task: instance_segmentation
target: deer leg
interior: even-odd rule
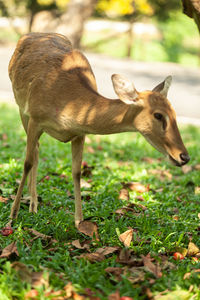
[[[39,144],[38,142],[35,148],[35,155],[32,168],[29,175],[28,180],[28,187],[31,198],[30,201],[29,212],[36,213],[37,213],[38,200],[37,193],[37,187],[36,189],[37,184],[36,180],[37,176],[37,171],[39,155]]]
[[[35,153],[38,141],[42,133],[41,129],[39,128],[37,122],[36,122],[31,119],[30,118],[28,122],[27,133],[27,143],[26,156],[24,164],[24,168],[21,182],[18,189],[16,197],[12,206],[11,211],[10,218],[12,219],[16,218],[19,210],[21,197],[26,179],[28,175],[34,164],[34,161],[36,157]]]
[[[72,147],[72,174],[74,183],[75,203],[75,226],[78,227],[78,225],[83,219],[82,209],[81,202],[81,193],[80,186],[81,170],[82,156],[83,152],[83,148],[84,144],[85,136],[79,136],[75,138],[74,138],[71,143]]]
[[[28,177],[28,188],[30,196],[31,196],[30,201],[29,212],[33,212],[36,213],[37,211],[37,206],[38,202],[37,195],[36,183],[37,171],[38,162],[39,152],[39,143],[37,143],[37,146],[35,150],[35,157],[33,165]],[[28,127],[29,117],[26,115],[20,110],[20,115],[22,122],[24,128],[27,134]]]

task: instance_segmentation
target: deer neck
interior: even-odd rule
[[[73,101],[75,110],[72,115],[73,121],[76,120],[76,125],[77,129],[81,131],[81,133],[86,134],[110,134],[124,132],[132,131],[136,131],[133,125],[134,119],[139,111],[134,105],[128,105],[118,99],[109,99],[102,96],[95,92],[91,92],[87,95],[84,95],[84,99],[80,99]],[[76,111],[78,107],[79,111]]]

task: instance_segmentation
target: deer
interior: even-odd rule
[[[171,84],[172,76],[167,76],[164,81],[151,90],[146,90],[142,92],[137,91],[132,81],[119,74],[113,74],[111,78],[114,90],[118,97],[117,99],[109,99],[98,93],[95,76],[87,59],[81,51],[73,48],[71,43],[65,36],[55,33],[28,33],[20,38],[9,63],[9,75],[12,85],[14,96],[19,109],[21,120],[27,136],[26,151],[22,178],[14,201],[11,208],[10,218],[11,222],[17,218],[24,186],[28,176],[28,190],[30,194],[30,201],[29,212],[37,213],[38,201],[37,197],[36,182],[39,151],[39,139],[44,132],[57,140],[66,143],[71,141],[72,163],[72,176],[74,185],[75,205],[75,226],[77,227],[83,219],[81,203],[81,189],[80,184],[82,159],[85,136],[89,134],[104,135],[125,132],[139,132],[157,150],[167,156],[173,165],[180,167],[189,162],[190,158],[184,145],[177,125],[175,112],[167,98],[168,90]]]

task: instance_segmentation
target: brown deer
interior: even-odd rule
[[[39,137],[45,132],[56,139],[65,143],[71,141],[72,157],[72,171],[75,195],[75,225],[77,226],[83,219],[81,204],[80,182],[82,157],[85,134],[108,134],[138,131],[159,151],[167,155],[174,165],[181,166],[187,163],[190,159],[187,151],[183,143],[177,126],[175,112],[166,97],[172,79],[170,75],[160,84],[151,91],[138,92],[132,82],[122,76],[114,74],[112,78],[113,87],[119,99],[109,99],[102,96],[97,92],[96,80],[88,60],[80,51],[73,49],[69,40],[63,35],[51,33],[30,33],[20,38],[9,65],[9,75],[12,82],[13,90],[23,125],[27,135],[27,147],[23,175],[12,207],[10,216],[11,220],[17,217],[24,184],[29,173],[28,185],[31,198],[29,211],[37,213],[37,199],[36,182],[38,159]]]

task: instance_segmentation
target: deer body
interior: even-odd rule
[[[168,154],[172,162],[179,166],[189,162],[189,157],[181,139],[176,122],[175,112],[166,98],[167,93],[171,80],[170,76],[152,91],[137,92],[130,81],[119,75],[112,75],[113,86],[120,99],[111,100],[100,95],[97,90],[95,77],[88,61],[80,51],[72,49],[71,44],[67,38],[58,34],[31,33],[22,37],[18,43],[9,65],[9,75],[12,82],[13,90],[24,128],[27,134],[27,148],[23,174],[21,183],[11,210],[11,219],[16,217],[19,209],[22,192],[27,177],[30,172],[28,185],[31,197],[30,212],[37,212],[37,202],[36,181],[38,158],[38,141],[42,133],[45,132],[59,141],[72,143],[72,173],[74,182],[75,198],[75,221],[76,227],[82,219],[80,184],[81,164],[85,134],[108,134],[132,131],[138,131],[155,147],[164,154]]]

